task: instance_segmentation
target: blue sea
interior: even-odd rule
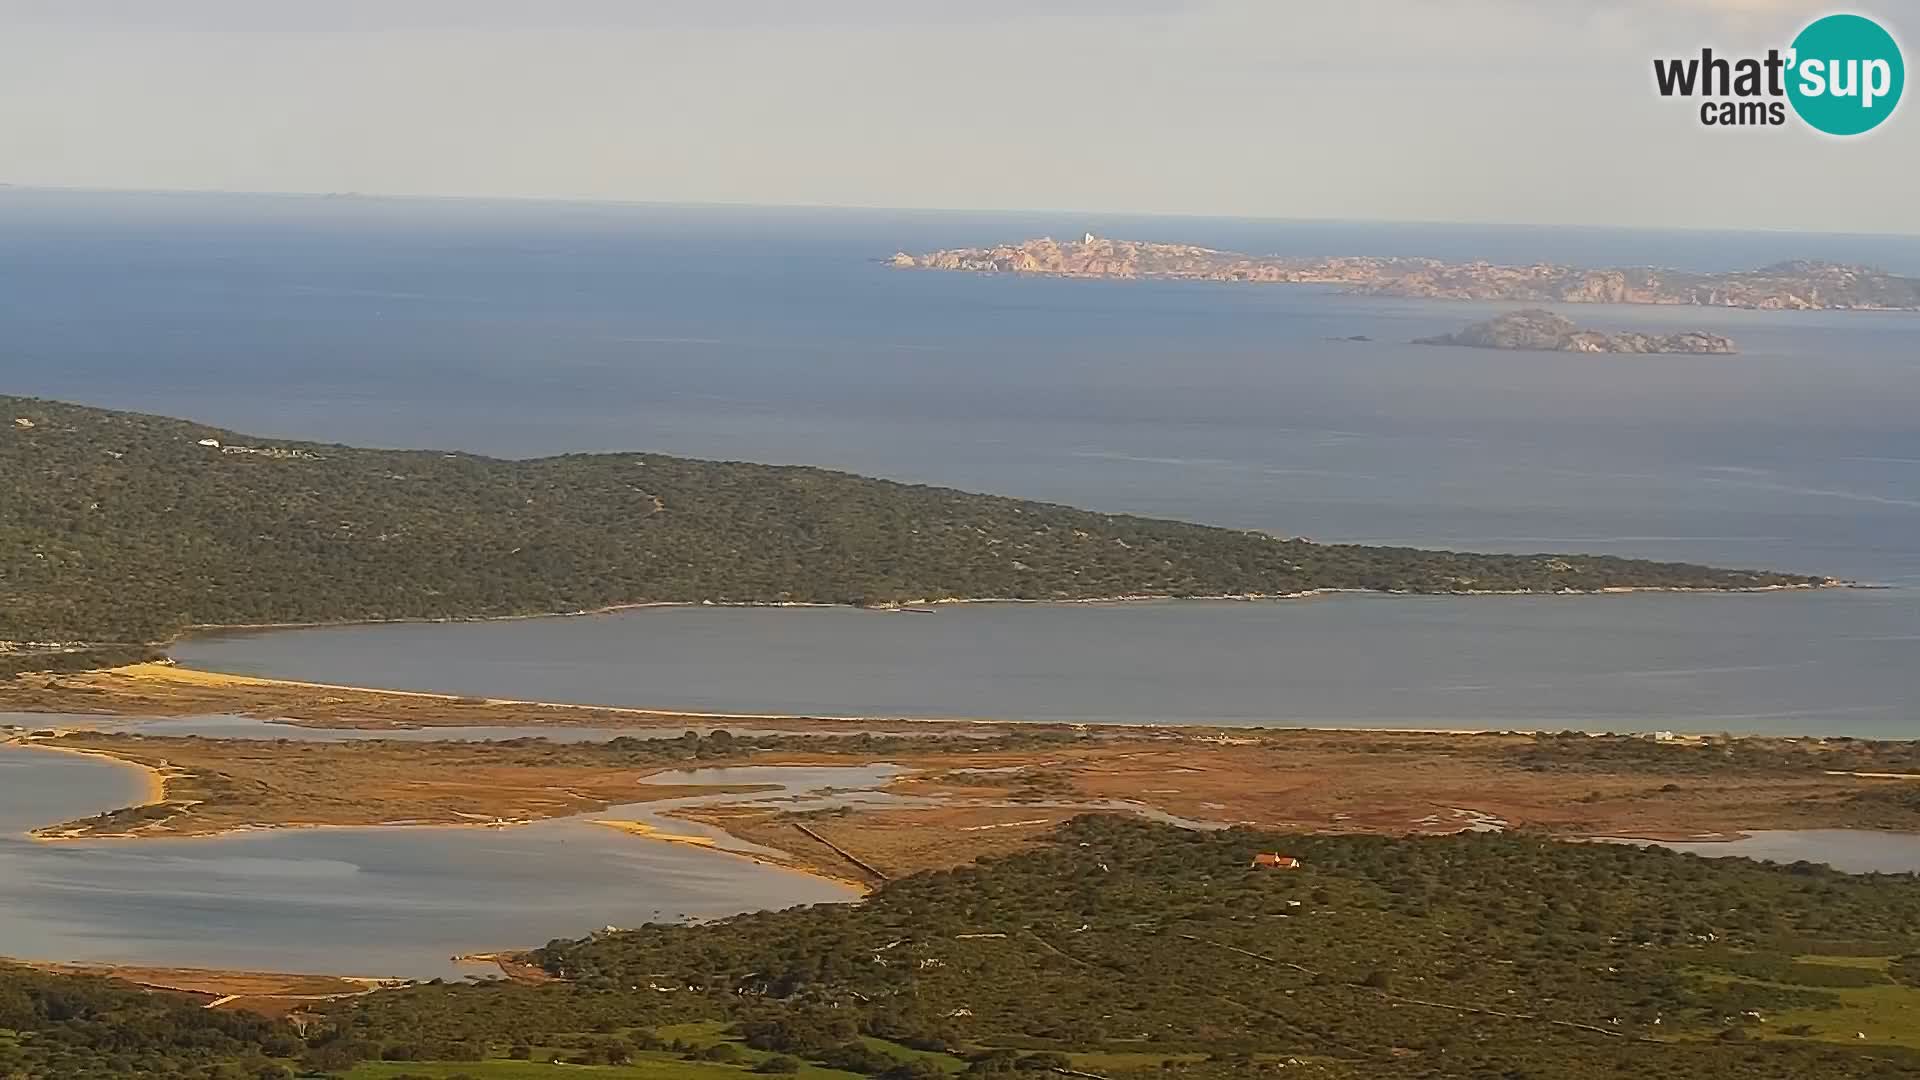
[[[620,647],[582,685],[625,701],[778,712],[797,642],[825,690],[794,706],[841,712],[1115,717],[1182,701],[1178,716],[1310,722],[1684,726],[1752,716],[1760,729],[1920,735],[1914,667],[1920,641],[1920,314],[1570,306],[1574,319],[1602,330],[1704,328],[1734,337],[1740,356],[1598,356],[1426,348],[1407,343],[1514,306],[1368,298],[1312,287],[1032,279],[893,271],[882,263],[893,252],[1095,232],[1278,254],[1359,253],[1729,270],[1798,257],[1861,261],[1920,275],[1920,238],[1159,218],[26,191],[0,189],[0,389],[195,418],[257,434],[522,456],[613,449],[825,466],[919,482],[1340,541],[1511,551],[1587,551],[1841,575],[1893,591],[1747,605],[1524,607],[1497,600],[1314,609],[1352,664],[1290,671],[1301,627],[1243,614],[1161,635],[1171,616],[1081,619],[1073,646],[1046,651],[1058,615],[1003,612],[1007,628],[970,631],[1007,649],[943,665],[944,632],[894,625],[817,637],[773,611],[701,626],[708,655],[727,655],[728,679],[694,663],[645,666]],[[196,660],[299,676],[298,647],[207,646]],[[1114,694],[1111,667],[1161,640],[1157,694]],[[482,642],[435,638],[329,650],[329,655],[473,655]],[[464,675],[421,663],[386,678],[457,691]],[[487,693],[532,697],[568,674],[551,666]],[[631,621],[605,624],[608,640],[647,643],[679,631]],[[1246,645],[1246,668],[1220,672],[1215,637]],[[1647,671],[1705,672],[1689,684],[1632,682]],[[1030,672],[1036,648],[1064,666]],[[1043,698],[1015,692],[1044,675]],[[553,651],[516,640],[517,656]]]

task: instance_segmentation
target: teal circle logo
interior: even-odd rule
[[[1794,40],[1787,94],[1795,111],[1807,124],[1824,133],[1839,136],[1859,135],[1875,128],[1890,116],[1899,102],[1904,86],[1904,62],[1898,45],[1892,35],[1872,19],[1852,14],[1837,14],[1820,18],[1803,29]]]

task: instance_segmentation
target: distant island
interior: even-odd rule
[[[1579,328],[1571,319],[1543,309],[1529,309],[1507,313],[1472,325],[1455,333],[1414,339],[1414,344],[1469,347],[1486,349],[1628,354],[1730,354],[1738,351],[1730,338],[1702,331],[1687,331],[1664,335],[1652,335],[1630,332],[1611,334]]]
[[[1703,273],[1649,267],[1590,269],[1544,263],[1522,266],[1416,258],[1360,256],[1324,257],[1257,256],[1190,245],[1108,239],[1088,234],[1078,241],[1059,242],[1048,237],[986,248],[949,249],[918,255],[899,252],[889,260],[894,268],[1089,278],[1196,280],[1337,285],[1359,294],[1441,299],[1549,303],[1665,304],[1780,310],[1920,310],[1920,280],[1867,267],[1805,260],[1783,262],[1747,272]]]
[[[1494,555],[1333,544],[898,483],[812,468],[692,460],[651,453],[577,454],[528,461],[268,440],[178,420],[5,395],[0,399],[0,674],[57,658],[68,669],[104,658],[124,663],[190,627],[417,619],[459,619],[578,612],[649,603],[897,605],[975,599],[1071,601],[1159,597],[1274,597],[1337,589],[1417,593],[1588,592],[1635,589],[1749,590],[1832,585],[1817,577],[1588,555]]]

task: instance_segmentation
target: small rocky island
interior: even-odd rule
[[[896,269],[1137,280],[1184,280],[1333,286],[1362,295],[1531,303],[1589,303],[1684,305],[1776,310],[1920,310],[1920,280],[1869,267],[1808,260],[1780,262],[1754,270],[1706,272],[1651,267],[1589,268],[1543,263],[1521,266],[1477,261],[1455,262],[1419,257],[1252,255],[1185,244],[1120,240],[1087,234],[1077,241],[1057,241],[1048,237],[984,248],[949,249],[917,255],[899,252],[886,261]]]
[[[1487,349],[1629,354],[1731,354],[1737,351],[1732,339],[1703,331],[1687,331],[1665,335],[1624,332],[1612,334],[1579,328],[1571,319],[1543,309],[1528,309],[1511,312],[1471,325],[1455,333],[1415,339],[1414,344],[1470,347]]]

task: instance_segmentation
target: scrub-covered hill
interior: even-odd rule
[[[551,944],[526,958],[555,982],[420,986],[304,1006],[297,1026],[236,1016],[94,980],[62,979],[0,965],[0,1077],[214,1076],[627,1077],[633,1080],[741,1080],[776,1074],[829,1080],[1084,1076],[1117,1080],[1234,1080],[1262,1076],[1342,1080],[1891,1080],[1920,1075],[1912,1013],[1920,1004],[1920,900],[1910,876],[1854,877],[1812,866],[1771,867],[1620,846],[1481,834],[1413,839],[1286,835],[1238,829],[1202,833],[1110,815],[1077,819],[1027,853],[889,882],[863,903],[754,914],[704,925],[658,924]],[[1298,868],[1267,870],[1249,866],[1262,851],[1299,858]]]
[[[1084,599],[1120,596],[1276,595],[1321,588],[1423,592],[1593,590],[1623,587],[1734,589],[1817,585],[1808,577],[1593,556],[1485,555],[1314,543],[1257,533],[1089,511],[824,471],[632,453],[501,460],[460,453],[379,450],[262,439],[180,420],[15,397],[0,397],[0,642],[25,643],[162,641],[190,625],[480,617],[570,611],[641,602],[878,604],[952,598]]]

